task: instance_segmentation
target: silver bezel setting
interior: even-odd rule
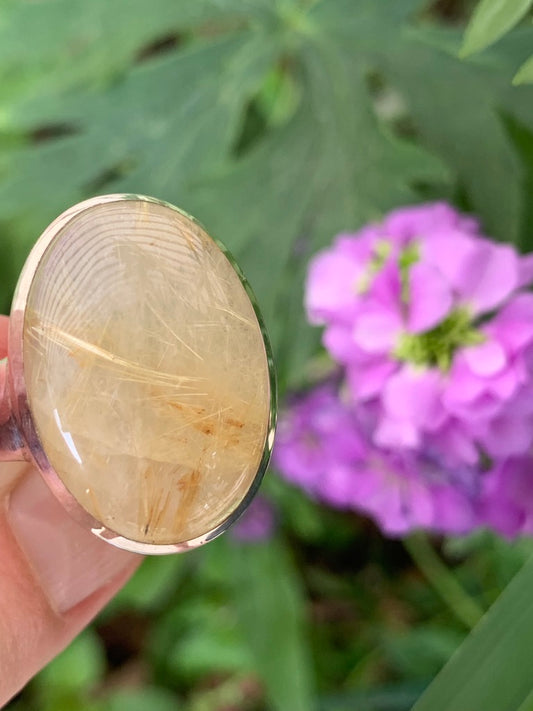
[[[234,267],[251,301],[262,333],[269,372],[270,394],[270,410],[263,454],[258,470],[246,495],[237,507],[218,525],[197,538],[172,544],[154,544],[128,539],[103,524],[85,510],[67,488],[58,474],[51,465],[37,431],[32,414],[27,391],[24,372],[24,327],[26,307],[32,283],[41,261],[56,237],[69,221],[83,212],[106,203],[129,201],[144,201],[165,206],[180,213],[198,224],[194,218],[169,203],[146,196],[134,194],[113,194],[93,198],[77,204],[63,213],[47,227],[36,243],[26,261],[19,279],[12,305],[9,332],[8,361],[8,391],[13,417],[25,444],[24,456],[33,462],[54,495],[72,517],[96,536],[119,548],[142,554],[158,555],[182,552],[196,548],[214,539],[228,529],[242,514],[250,503],[258,489],[270,459],[274,438],[277,404],[275,373],[269,339],[253,293],[247,281],[230,253],[220,242],[214,240]]]

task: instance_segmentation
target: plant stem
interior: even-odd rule
[[[434,549],[427,536],[421,533],[417,533],[403,540],[405,547],[419,570],[454,614],[468,629],[472,629],[483,616],[484,612],[471,596],[467,593],[450,570],[443,562]]]

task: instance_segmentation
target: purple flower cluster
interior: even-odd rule
[[[331,505],[353,508],[371,515],[388,534],[399,535],[417,527],[446,532],[464,532],[485,524],[508,536],[533,530],[533,328],[533,295],[525,289],[533,280],[533,256],[520,256],[511,246],[494,243],[481,234],[478,223],[443,202],[395,210],[379,224],[367,226],[355,234],[339,235],[331,248],[317,255],[310,266],[305,299],[310,322],[324,326],[323,344],[341,368],[341,382],[322,386],[295,401],[282,420],[274,459],[284,476]]]

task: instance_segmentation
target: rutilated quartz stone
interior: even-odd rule
[[[214,529],[240,504],[254,480],[263,455],[269,426],[270,394],[269,371],[263,336],[250,299],[230,261],[198,224],[174,208],[140,199],[97,205],[79,213],[60,230],[41,260],[29,293],[24,328],[24,368],[29,400],[37,432],[48,460],[72,495],[94,518],[119,535],[142,543],[171,544],[192,540]]]

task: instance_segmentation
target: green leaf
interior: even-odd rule
[[[7,156],[9,176],[0,192],[0,216],[9,217],[22,212],[29,193],[37,206],[54,204],[60,207],[82,196],[91,184],[112,179],[114,189],[126,189],[124,174],[128,175],[127,183],[137,191],[173,199],[209,164],[220,161],[235,137],[244,103],[263,77],[273,59],[274,47],[266,37],[257,37],[253,45],[245,36],[233,35],[202,46],[171,53],[139,65],[125,80],[104,93],[88,94],[65,103],[24,111],[35,125],[44,120],[54,123],[66,120],[81,129],[81,134],[10,152]],[[169,86],[185,87],[183,95],[178,99]],[[201,72],[206,65],[211,68],[211,72]]]
[[[101,711],[178,711],[182,708],[174,694],[166,690],[154,687],[146,687],[136,690],[121,690],[115,691],[108,695],[102,702]]]
[[[456,711],[460,709],[482,709],[486,711],[516,711],[533,690],[533,680],[531,674],[531,659],[533,655],[533,604],[531,598],[531,591],[533,584],[533,558],[531,558],[513,580],[415,705],[412,711]]]
[[[257,669],[265,685],[272,709],[276,711],[309,711],[313,708],[314,686],[305,619],[305,603],[298,576],[286,548],[278,540],[262,544],[235,545],[230,551],[231,569],[236,606],[240,616],[242,633],[255,659]]]
[[[513,84],[518,85],[520,84],[533,83],[533,54],[520,68],[513,80]]]
[[[228,674],[236,672],[251,673],[254,669],[249,648],[245,643],[235,610],[227,604],[227,594],[223,598],[225,604],[221,604],[221,595],[197,590],[195,599],[179,601],[179,609],[174,609],[162,622],[163,629],[159,630],[154,641],[154,646],[164,647],[164,668],[176,679],[190,678],[197,679],[203,675],[215,672]],[[155,649],[155,654],[159,653],[162,649]],[[227,565],[225,571],[227,576]]]
[[[218,179],[199,186],[191,196],[190,209],[208,225],[216,225],[218,234],[237,256],[256,293],[274,342],[282,370],[280,376],[281,386],[294,381],[315,345],[315,339],[306,326],[301,302],[303,269],[299,267],[312,253],[329,242],[336,233],[360,227],[367,221],[379,219],[384,212],[396,205],[417,200],[412,184],[423,180],[444,182],[448,176],[442,163],[412,143],[398,139],[376,119],[369,96],[364,65],[347,65],[337,47],[337,37],[322,28],[322,19],[311,14],[309,21],[323,32],[317,38],[312,32],[309,44],[301,48],[301,84],[303,96],[299,109],[287,124],[272,131],[247,154]],[[285,320],[274,318],[281,307],[288,314]],[[328,9],[336,3],[321,3],[315,7]],[[369,41],[363,27],[359,29],[362,41]]]
[[[524,168],[524,184],[523,188],[526,195],[531,195],[533,192],[533,129],[526,126],[520,121],[508,115],[503,114],[502,118],[509,136],[516,148]],[[524,251],[533,251],[533,234],[532,230],[533,220],[533,205],[530,201],[526,201],[523,208],[522,225],[522,235],[520,240],[520,244]]]
[[[126,585],[108,605],[103,613],[105,617],[115,614],[122,609],[135,610],[150,612],[158,609],[173,597],[187,568],[186,558],[182,556],[165,556],[167,557],[146,558],[133,576]]]
[[[396,631],[386,631],[382,633],[382,645],[392,667],[404,678],[425,680],[435,675],[458,647],[464,635],[452,629],[434,625],[425,625],[417,628],[404,631],[400,633]]]
[[[197,26],[216,21],[236,25],[261,10],[262,2],[227,0],[195,0],[194,4],[186,0],[152,0],[149,10],[143,0],[116,0],[112,3],[101,0],[94,0],[90,3],[65,0],[42,0],[36,5],[7,0],[3,5],[0,20],[0,78],[3,90],[3,99],[9,97],[19,100],[36,95],[43,98],[51,94],[58,96],[61,91],[83,85],[97,87],[107,85],[122,75],[131,64],[141,59],[145,50],[157,51],[159,44],[172,46],[172,41],[184,41],[186,33]],[[21,35],[28,41],[20,42]]]
[[[180,676],[184,676],[195,679],[215,672],[226,673],[253,672],[252,658],[247,647],[243,642],[242,636],[233,623],[228,625],[226,620],[221,621],[227,623],[220,625],[220,616],[215,615],[211,609],[211,620],[205,620],[203,624],[183,636],[176,644],[168,661],[169,666],[179,671]]]
[[[323,698],[319,701],[319,711],[409,711],[420,694],[420,685],[409,684],[380,687],[366,691],[357,690],[341,693]]]
[[[533,692],[528,697],[525,702],[521,705],[517,711],[533,711]]]
[[[523,191],[523,168],[502,124],[499,112],[503,109],[513,115],[523,115],[526,125],[533,124],[531,111],[533,92],[527,88],[520,96],[510,85],[515,59],[526,46],[531,47],[532,33],[529,29],[509,39],[510,50],[507,44],[486,63],[460,62],[455,55],[459,37],[456,33],[443,30],[409,32],[399,35],[397,43],[391,44],[379,61],[387,81],[404,95],[411,116],[423,146],[433,151],[452,166],[467,194],[468,207],[480,217],[487,235],[503,240],[517,243],[520,237],[523,206],[527,197]]]
[[[62,694],[86,692],[103,679],[106,666],[105,656],[102,644],[96,634],[91,630],[86,630],[78,637],[55,659],[41,672],[37,679],[37,686],[41,695],[45,698],[51,697],[56,698]]]
[[[531,0],[480,0],[465,33],[464,42],[460,54],[463,58],[488,47],[514,27],[524,16],[531,6]]]

